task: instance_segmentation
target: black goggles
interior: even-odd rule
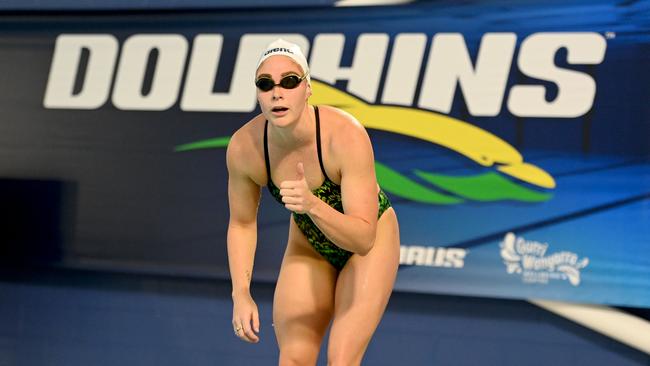
[[[287,75],[282,78],[279,83],[276,84],[272,78],[266,77],[261,77],[256,80],[255,84],[257,88],[264,92],[267,92],[271,90],[276,86],[280,86],[285,89],[294,89],[306,78],[306,74],[301,77],[294,75]]]

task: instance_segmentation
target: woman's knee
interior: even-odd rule
[[[293,346],[289,347],[281,347],[280,351],[279,366],[296,366],[315,365],[317,360],[319,348],[299,346]]]
[[[342,332],[334,327],[333,328],[330,334],[330,338],[328,344],[327,357],[329,366],[333,366],[344,365],[348,366],[355,365],[360,365],[361,362],[371,338],[372,332],[369,335],[367,331]]]
[[[349,366],[360,365],[362,359],[365,352],[365,347],[361,348],[361,349],[353,347],[346,347],[345,345],[335,346],[330,345],[328,349],[328,366]]]

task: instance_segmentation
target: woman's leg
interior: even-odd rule
[[[359,365],[371,338],[383,314],[393,288],[399,262],[399,231],[396,216],[392,208],[383,214],[378,223],[375,245],[366,256],[353,255],[340,273],[336,284],[334,318],[330,335],[328,347],[328,365]]]
[[[326,261],[310,246],[292,221],[289,236],[289,243],[282,264],[275,291],[273,310],[274,328],[280,350],[280,365],[315,365],[323,337],[330,322],[334,307],[334,294],[337,273],[333,266]]]

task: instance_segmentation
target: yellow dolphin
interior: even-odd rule
[[[431,142],[446,147],[463,155],[481,165],[488,167],[497,164],[497,170],[526,182],[545,188],[554,188],[556,184],[552,176],[542,169],[532,164],[524,162],[521,154],[512,146],[500,138],[488,132],[466,122],[434,112],[405,107],[395,106],[371,105],[358,98],[319,81],[313,79],[311,83],[313,94],[310,98],[311,104],[327,104],[339,107],[355,116],[367,128],[378,129],[410,136]]]

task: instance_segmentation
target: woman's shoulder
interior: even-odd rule
[[[324,119],[327,123],[332,124],[338,124],[338,126],[336,127],[354,126],[356,125],[361,126],[361,125],[354,116],[347,112],[339,108],[327,105],[317,105],[321,119]]]
[[[262,114],[258,114],[235,131],[231,137],[228,146],[229,150],[236,152],[242,149],[247,150],[252,145],[256,145],[262,142],[263,134],[264,118]]]
[[[231,169],[244,170],[247,175],[253,175],[253,172],[259,163],[263,161],[263,130],[265,119],[261,113],[244,124],[232,135],[228,144],[227,153],[227,161]]]
[[[334,142],[338,141],[344,144],[352,143],[357,139],[367,139],[367,133],[363,125],[351,114],[341,109],[331,106],[323,105],[318,107],[321,120],[323,120],[323,127],[325,131],[329,130],[330,135],[337,137],[331,141]]]

